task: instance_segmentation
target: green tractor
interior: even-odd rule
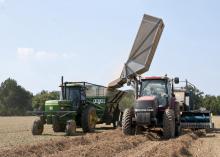
[[[32,129],[32,135],[41,135],[43,131],[45,124],[51,124],[54,132],[64,132],[68,135],[73,135],[76,131],[76,127],[81,127],[84,132],[94,132],[96,124],[101,123],[105,123],[109,125],[113,123],[113,126],[116,127],[119,117],[120,112],[119,107],[119,102],[123,96],[124,92],[99,85],[94,84],[86,82],[63,82],[63,76],[61,85],[60,100],[49,100],[45,102],[44,111],[38,111],[32,112],[36,115],[40,117],[34,121]]]

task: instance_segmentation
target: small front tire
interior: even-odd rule
[[[33,124],[32,129],[32,135],[42,135],[42,133],[44,129],[44,124],[40,119],[36,119]]]
[[[71,120],[67,121],[65,132],[67,136],[73,136],[76,132],[76,122],[74,120]]]

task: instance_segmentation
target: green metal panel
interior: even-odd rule
[[[50,101],[46,101],[45,104],[45,110],[46,112],[53,111],[59,111],[60,110],[59,101],[57,100],[48,100]]]
[[[103,96],[97,96],[95,97],[88,97],[86,98],[87,102],[88,102],[94,105],[96,109],[96,113],[98,117],[98,118],[102,118],[102,117],[104,114],[105,110],[107,106],[107,97]]]

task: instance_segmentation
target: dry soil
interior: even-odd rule
[[[220,157],[220,121],[220,117],[213,117],[216,129],[213,132],[207,133],[201,131],[197,132],[188,131],[183,135],[177,138],[168,140],[164,140],[157,134],[153,132],[132,136],[124,136],[119,128],[114,130],[111,126],[99,125],[95,133],[83,134],[79,128],[76,136],[68,137],[64,136],[64,133],[53,133],[51,126],[46,126],[43,135],[39,136],[31,136],[31,125],[35,117],[0,117],[0,157],[26,156],[35,157],[45,156],[58,157],[63,156],[67,157],[74,156],[94,157],[92,156],[101,157],[103,156],[108,157],[112,156],[125,157],[137,157],[141,156],[152,157],[186,157],[190,156],[207,157]]]

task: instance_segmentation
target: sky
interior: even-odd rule
[[[216,0],[145,0],[113,0],[109,1],[97,0],[90,1],[82,0],[0,0],[0,83],[9,77],[15,79],[22,86],[35,94],[44,89],[49,91],[58,90],[58,86],[62,75],[66,81],[86,81],[102,85],[106,85],[111,81],[119,77],[123,66],[127,59],[131,49],[142,18],[143,14],[147,14],[158,17],[163,19],[165,27],[149,71],[143,74],[143,76],[159,76],[167,74],[171,77],[179,77],[181,81],[187,79],[195,85],[206,94],[220,95],[220,52],[220,28],[220,1]]]

